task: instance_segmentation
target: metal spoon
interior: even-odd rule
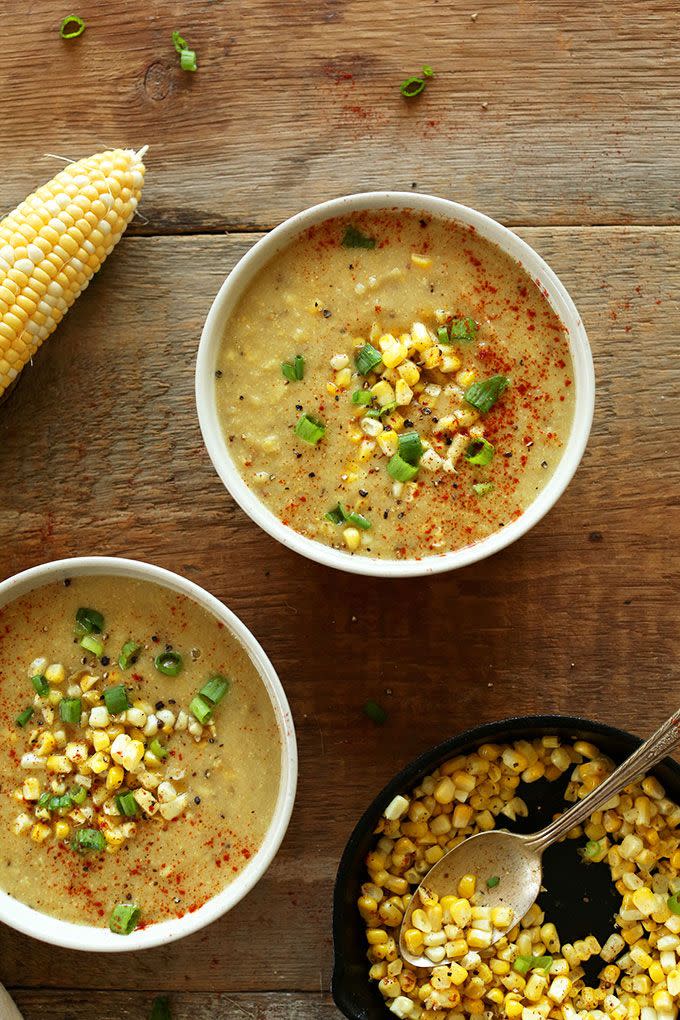
[[[426,955],[414,956],[404,945],[404,933],[413,926],[411,919],[413,910],[421,905],[417,894],[422,890],[426,893],[435,893],[440,900],[445,895],[456,895],[460,878],[467,874],[476,875],[481,881],[477,891],[482,893],[478,905],[485,907],[509,906],[514,914],[512,924],[504,930],[493,930],[490,944],[496,942],[527,913],[537,898],[541,887],[543,851],[604,805],[637,778],[643,775],[680,744],[680,709],[606,779],[590,793],[538,833],[527,835],[514,834],[506,830],[493,830],[480,833],[466,839],[437,862],[427,874],[416,890],[403,917],[399,941],[401,955],[406,962],[416,967],[434,967],[433,962]],[[484,888],[489,877],[501,879],[491,888]]]

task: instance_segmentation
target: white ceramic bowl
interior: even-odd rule
[[[143,562],[113,557],[95,556],[59,560],[31,568],[0,583],[0,607],[34,589],[65,578],[86,575],[122,576],[152,582],[188,596],[222,622],[245,648],[271,698],[281,741],[281,773],[280,788],[271,823],[260,848],[233,881],[196,911],[179,918],[158,923],[124,937],[113,934],[108,929],[65,922],[35,910],[0,891],[0,921],[24,933],[46,942],[71,949],[102,952],[132,951],[164,944],[186,936],[204,927],[234,907],[252,888],[266,871],[278,850],[286,831],[294,803],[297,779],[297,753],[294,726],[284,690],[271,663],[257,641],[240,620],[217,599],[195,584],[168,570]]]
[[[512,231],[480,212],[448,200],[426,195],[398,192],[372,192],[341,197],[312,207],[288,219],[256,243],[234,267],[215,298],[202,331],[196,367],[196,397],[198,414],[204,441],[214,466],[228,491],[253,521],[286,546],[311,559],[350,572],[374,576],[399,577],[434,574],[474,563],[509,545],[533,527],[556,502],[572,478],[584,452],[592,422],[595,389],[594,370],[587,335],[577,309],[560,280],[539,255]],[[559,465],[546,486],[519,518],[482,541],[462,549],[415,560],[378,559],[337,550],[301,535],[281,522],[246,484],[230,456],[216,408],[214,373],[222,340],[230,317],[243,292],[263,266],[299,234],[315,223],[355,211],[404,207],[471,226],[521,264],[533,280],[537,282],[567,330],[574,367],[575,399],[574,423]]]

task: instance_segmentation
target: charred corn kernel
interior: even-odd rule
[[[34,753],[40,757],[48,757],[56,747],[56,741],[52,733],[46,730],[45,732],[41,733],[33,749]]]
[[[111,743],[110,739],[107,733],[100,730],[95,730],[92,735],[92,741],[95,751],[108,751],[110,747]]]
[[[109,770],[106,779],[106,788],[109,790],[114,790],[120,787],[124,780],[124,769],[119,765],[113,765]]]
[[[30,837],[32,841],[39,844],[44,842],[51,835],[52,831],[50,826],[43,823],[37,823],[32,827]]]
[[[70,831],[70,825],[64,819],[60,819],[55,823],[54,834],[57,839],[65,839],[69,835]]]
[[[402,379],[409,387],[413,387],[420,380],[420,371],[414,362],[408,359],[407,359],[398,366],[397,370]]]
[[[353,527],[350,527],[343,530],[343,538],[347,547],[351,551],[356,551],[359,547],[361,543],[361,536],[359,530]]]
[[[446,776],[439,781],[434,792],[434,799],[440,804],[449,804],[453,802],[455,794],[455,786],[450,777]]]
[[[104,772],[108,767],[110,762],[109,757],[102,752],[95,752],[88,760],[87,764],[91,771],[98,775]]]
[[[572,983],[566,976],[558,976],[553,979],[547,991],[547,996],[554,1002],[559,1004],[562,1003],[570,992],[572,987]]]
[[[23,800],[36,801],[39,799],[41,792],[41,788],[39,780],[35,777],[31,776],[25,779],[23,785],[22,794]]]
[[[458,884],[458,893],[460,897],[468,900],[475,894],[476,888],[476,876],[468,874],[461,878]]]
[[[412,390],[408,384],[402,379],[397,379],[395,386],[395,399],[398,406],[405,406],[409,404],[413,398],[414,395]]]
[[[72,764],[65,755],[55,755],[53,754],[46,758],[46,767],[48,772],[57,773],[70,773],[74,770]]]
[[[51,684],[61,684],[65,680],[66,674],[64,666],[59,663],[55,663],[48,666],[45,670],[44,674],[47,681]],[[0,338],[0,348],[1,350],[2,341]]]
[[[436,368],[440,365],[442,358],[442,352],[435,344],[422,352],[422,363],[424,368],[429,370]]]
[[[652,967],[654,960],[645,950],[636,945],[633,945],[630,950],[630,957],[638,966],[646,970]]]

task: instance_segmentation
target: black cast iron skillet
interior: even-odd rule
[[[385,1020],[390,1015],[375,983],[368,980],[365,928],[356,907],[361,884],[367,881],[363,859],[375,840],[373,832],[386,806],[398,793],[408,794],[427,774],[453,755],[469,753],[484,742],[506,743],[555,734],[567,741],[579,739],[591,741],[618,763],[631,754],[642,740],[617,728],[574,717],[544,715],[506,719],[464,732],[423,753],[394,777],[372,802],[353,830],[340,861],[335,884],[333,914],[334,964],[332,992],[336,1004],[349,1020]],[[585,840],[567,840],[548,849],[543,857],[545,891],[538,900],[548,919],[555,923],[563,942],[571,942],[592,932],[603,944],[614,929],[613,916],[620,902],[606,864],[585,864],[578,852]],[[565,810],[564,792],[571,771],[552,783],[542,779],[531,785],[521,784],[519,793],[529,806],[528,818],[506,823],[511,831],[530,832],[541,829],[557,811]],[[668,758],[653,771],[672,799],[680,801],[680,765]],[[595,957],[585,965],[587,981],[594,981],[603,963]]]

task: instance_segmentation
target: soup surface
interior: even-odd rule
[[[230,453],[245,481],[283,522],[309,538],[373,557],[419,558],[464,547],[497,531],[522,513],[548,481],[560,459],[571,428],[574,408],[573,368],[565,329],[538,286],[517,263],[470,228],[408,211],[368,212],[312,226],[264,267],[242,297],[229,322],[216,366],[216,399]]]
[[[117,577],[77,577],[41,588],[0,609],[0,888],[33,908],[72,922],[106,926],[119,905],[128,928],[133,905],[140,911],[132,920],[138,927],[196,910],[238,875],[261,845],[273,814],[280,783],[280,741],[272,703],[247,653],[224,625],[187,597],[151,583]]]

